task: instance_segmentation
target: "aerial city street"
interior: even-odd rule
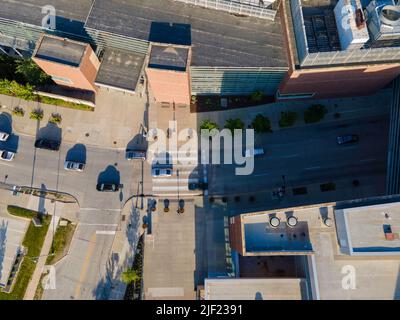
[[[195,301],[220,300],[400,300],[400,4],[395,0],[262,0],[0,0],[0,300],[188,300]],[[165,305],[155,313],[188,317],[191,309],[168,309]],[[227,310],[229,315],[241,314],[243,310],[233,303]],[[210,305],[205,314],[213,315],[216,311]]]

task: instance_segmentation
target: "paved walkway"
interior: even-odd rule
[[[384,89],[373,95],[367,96],[347,98],[295,101],[280,102],[261,106],[213,112],[205,112],[197,114],[199,127],[204,119],[209,119],[216,122],[223,129],[227,119],[232,118],[239,118],[245,123],[245,127],[249,126],[256,115],[260,113],[269,118],[271,125],[273,131],[280,130],[279,123],[281,112],[288,111],[297,111],[298,117],[293,127],[309,125],[305,124],[303,116],[305,110],[313,104],[322,104],[327,108],[328,112],[321,122],[333,122],[338,120],[335,117],[336,112],[340,114],[340,120],[352,119],[359,118],[361,113],[364,117],[378,115],[384,113],[388,113],[388,109],[382,106],[390,106],[390,102],[392,95],[392,88]]]
[[[123,300],[127,285],[121,281],[121,276],[123,272],[132,267],[139,238],[144,231],[142,227],[143,217],[146,214],[144,210],[140,210],[140,199],[137,204],[135,198],[126,204],[122,212],[122,216],[125,217],[117,231],[114,240],[111,252],[110,263],[113,267],[110,271],[111,282],[111,287],[108,296],[108,300]]]
[[[45,238],[40,255],[40,257],[37,262],[35,270],[29,283],[27,289],[25,293],[24,300],[33,300],[34,298],[37,287],[40,285],[40,280],[43,273],[48,254],[50,253],[51,245],[52,245],[53,235],[57,227],[60,218],[57,216],[52,216],[48,231]]]
[[[139,131],[142,123],[144,123],[145,103],[145,99],[138,96],[130,95],[104,89],[101,88],[96,98],[96,107],[94,112],[71,109],[52,105],[44,104],[32,101],[27,101],[17,98],[4,95],[0,95],[0,112],[6,112],[11,115],[14,107],[19,106],[23,108],[25,112],[24,117],[13,116],[12,121],[13,129],[16,133],[35,136],[37,129],[37,122],[29,118],[30,111],[40,107],[44,112],[44,116],[40,126],[45,127],[52,113],[57,113],[61,114],[62,120],[61,124],[63,141],[71,143],[81,143],[93,146],[99,146],[107,148],[126,148],[127,145]]]

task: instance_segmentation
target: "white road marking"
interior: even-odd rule
[[[257,177],[270,175],[272,173],[261,173],[263,174],[259,174],[253,175],[253,176]]]
[[[319,169],[322,167],[320,166],[315,166],[311,167],[305,168],[305,170],[312,170]]]
[[[11,167],[15,167],[15,165],[13,164],[8,163],[3,161],[1,161],[0,164],[6,166]]]
[[[154,178],[153,180],[153,184],[158,183],[162,184],[165,183],[172,183],[170,182],[179,183],[195,183],[199,181],[199,179],[188,179],[182,178],[184,179],[178,178],[180,179],[174,178],[169,178],[171,179],[165,178]]]
[[[115,235],[116,231],[111,231],[97,230],[96,233],[96,235]]]
[[[372,159],[363,159],[359,161],[361,162],[368,162],[377,160],[374,158],[370,158]]]
[[[175,186],[153,186],[153,191],[176,191],[178,190],[178,186],[177,185]],[[188,186],[179,186],[179,191],[189,191]]]

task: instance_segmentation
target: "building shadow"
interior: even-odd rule
[[[191,35],[191,26],[188,24],[173,23],[165,22],[152,22],[151,25],[149,37],[150,42],[162,43],[180,45],[190,46],[192,42]]]
[[[87,152],[86,147],[85,145],[81,144],[75,144],[74,146],[67,151],[66,157],[66,161],[70,161],[82,163],[86,163]]]
[[[61,142],[62,138],[62,129],[56,124],[51,123],[49,122],[46,126],[39,129],[37,133],[36,140],[43,139]]]
[[[98,184],[105,183],[114,183],[119,185],[120,183],[120,173],[116,168],[115,166],[111,165],[109,165],[106,169],[99,174],[97,182]]]
[[[397,279],[396,286],[393,299],[396,300],[400,300],[400,264],[399,266],[398,275]]]
[[[6,237],[8,225],[8,223],[7,223],[3,220],[0,225],[0,279],[2,278],[2,274],[3,262],[5,257],[6,243],[7,240]]]

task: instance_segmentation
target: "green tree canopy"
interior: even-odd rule
[[[140,274],[139,274],[137,270],[132,269],[128,269],[122,273],[121,278],[122,281],[127,284],[134,282],[136,283],[141,280]]]
[[[16,73],[21,75],[25,78],[26,82],[34,86],[48,84],[50,81],[51,77],[49,76],[43,71],[39,68],[33,60],[29,59],[19,59],[17,60],[16,61]]]
[[[253,121],[251,125],[253,129],[254,129],[256,133],[263,133],[272,132],[271,126],[269,118],[264,116],[261,114],[257,114]]]
[[[229,118],[231,119],[227,119],[224,127],[232,132],[232,136],[234,134],[234,130],[237,129],[243,130],[245,127],[245,126],[242,120],[238,118],[232,119],[234,118]]]

